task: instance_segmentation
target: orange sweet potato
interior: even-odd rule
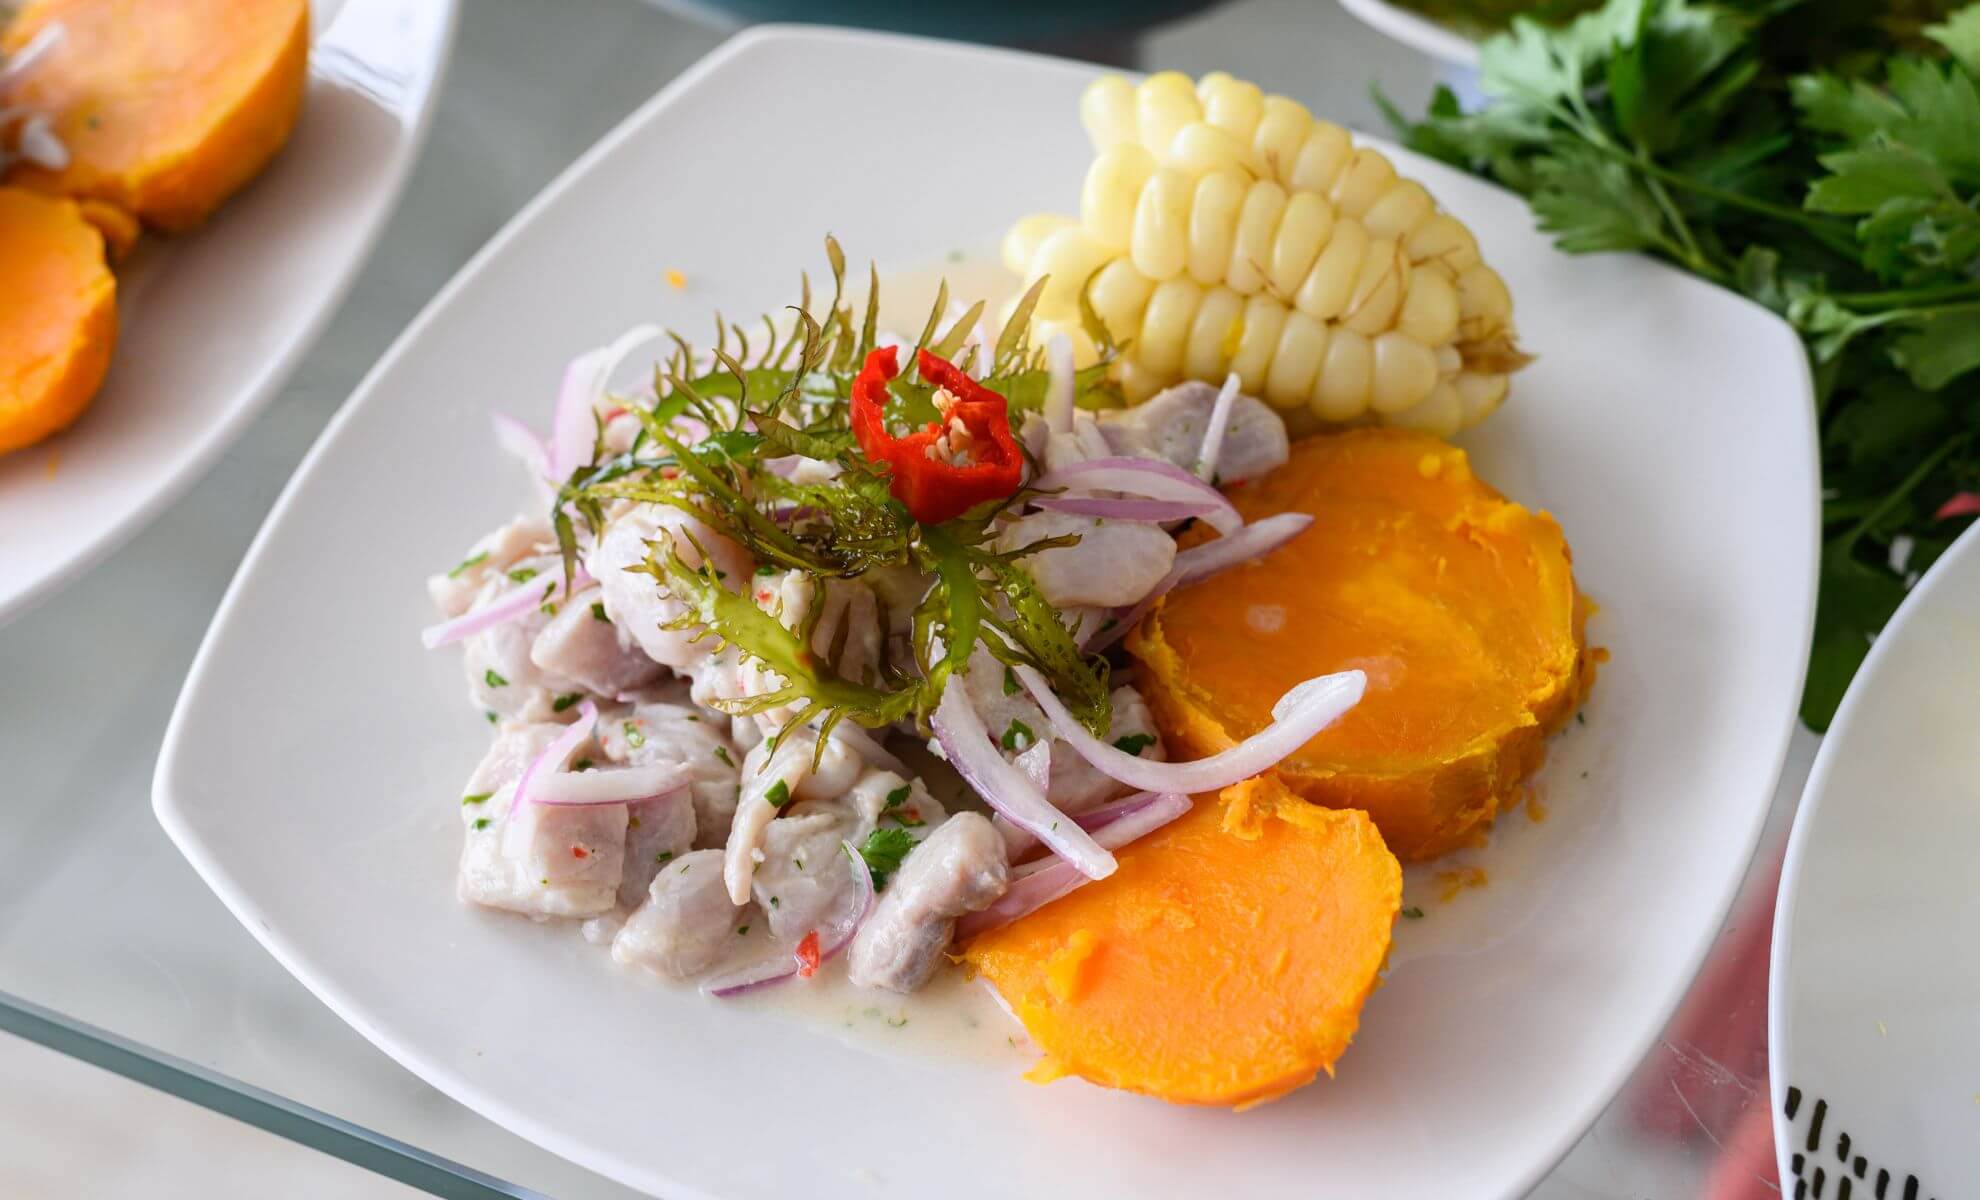
[[[0,454],[37,442],[72,422],[93,399],[107,368],[118,329],[114,281],[105,262],[104,237],[81,213],[76,202],[0,186]]]
[[[263,167],[287,139],[299,111],[306,75],[309,25],[307,0],[29,0],[0,37],[0,52],[17,49],[50,23],[61,23],[65,37],[26,73],[0,101],[48,112],[71,160],[61,172],[17,164],[8,182],[113,203],[160,230],[183,231],[196,226]]]
[[[1244,1107],[1277,1098],[1328,1071],[1348,1046],[1387,954],[1401,892],[1400,867],[1365,814],[1309,806],[1268,776],[1227,789],[1222,798],[1200,797],[1191,813],[1119,852],[1119,870],[1005,927],[980,935],[965,947],[966,960],[994,984],[1046,1056],[1030,1076],[1040,1082],[1067,1075],[1184,1104]]]
[[[1358,430],[1299,442],[1283,468],[1231,494],[1247,519],[1292,509],[1316,515],[1311,528],[1264,559],[1173,593],[1131,635],[1127,646],[1142,664],[1144,689],[1168,743],[1186,756],[1214,753],[1266,725],[1275,699],[1299,680],[1356,666],[1368,672],[1369,688],[1360,704],[1276,769],[1289,786],[1315,804],[1367,811],[1392,849],[1406,861],[1428,858],[1471,842],[1544,759],[1546,737],[1571,715],[1593,675],[1584,647],[1585,607],[1574,584],[1569,549],[1555,520],[1508,501],[1472,473],[1464,452],[1425,435],[1396,430]]]

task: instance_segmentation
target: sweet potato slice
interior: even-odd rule
[[[94,396],[108,366],[117,331],[114,281],[105,262],[104,237],[81,213],[76,202],[0,186],[0,454],[37,442],[74,421]]]
[[[1303,678],[1359,666],[1370,685],[1361,703],[1276,769],[1288,785],[1315,804],[1368,811],[1391,848],[1405,860],[1426,859],[1471,842],[1544,759],[1546,736],[1572,715],[1593,671],[1584,649],[1584,614],[1561,529],[1551,517],[1514,504],[1474,476],[1464,452],[1430,437],[1405,431],[1359,430],[1302,441],[1282,468],[1231,495],[1247,520],[1292,509],[1316,515],[1308,531],[1259,561],[1170,594],[1131,635],[1127,646],[1142,664],[1145,690],[1165,737],[1186,756],[1214,753],[1264,727],[1275,699]]]
[[[1401,893],[1400,867],[1365,814],[1312,807],[1266,776],[1226,790],[1222,798],[1200,797],[1190,813],[1120,852],[1118,871],[966,946],[965,958],[997,988],[1046,1056],[1030,1077],[1041,1081],[1069,1075],[1183,1104],[1244,1107],[1277,1098],[1328,1071],[1348,1046],[1386,957]]]
[[[64,39],[37,61],[0,101],[48,112],[71,160],[60,172],[25,163],[15,167],[8,182],[113,203],[166,232],[192,229],[263,168],[290,135],[300,107],[307,67],[309,21],[307,0],[29,0],[0,38],[0,52],[19,48],[51,22],[63,25]]]

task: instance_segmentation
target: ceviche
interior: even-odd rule
[[[575,924],[619,961],[729,997],[842,971],[852,986],[907,993],[956,968],[986,978],[1044,1053],[1036,1078],[1068,1074],[1181,1102],[1244,1106],[1331,1072],[1382,969],[1401,898],[1400,864],[1473,842],[1530,772],[1590,681],[1580,605],[1559,527],[1478,481],[1462,451],[1437,439],[1490,413],[1519,364],[1508,295],[1463,228],[1371,148],[1246,83],[1166,75],[1095,83],[1085,109],[1099,151],[1078,218],[1026,218],[1004,247],[1029,284],[994,324],[941,294],[914,337],[883,330],[876,271],[860,305],[847,299],[844,253],[829,237],[830,296],[805,288],[789,319],[718,328],[713,346],[645,325],[569,364],[545,435],[501,416],[495,432],[540,491],[541,506],[493,529],[428,586],[441,616],[424,641],[461,647],[469,700],[493,727],[489,748],[462,788],[458,895],[471,904]]]

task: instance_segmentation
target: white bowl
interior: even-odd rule
[[[105,385],[79,423],[45,443],[0,457],[0,625],[5,623],[106,557],[198,479],[264,409],[333,314],[389,216],[422,142],[452,40],[455,0],[345,0],[320,6],[303,111],[291,139],[265,172],[193,235],[145,240],[118,272],[120,332]]]
[[[669,1196],[943,1197],[1289,1195],[1486,1198],[1519,1194],[1577,1139],[1653,1041],[1711,941],[1750,856],[1781,762],[1805,666],[1816,564],[1817,462],[1806,361],[1791,329],[1748,301],[1641,257],[1570,258],[1551,249],[1518,197],[1398,150],[1395,159],[1464,219],[1510,284],[1534,363],[1505,410],[1467,441],[1482,475],[1564,522],[1584,588],[1603,606],[1591,636],[1613,651],[1587,717],[1555,745],[1545,823],[1511,815],[1474,862],[1493,882],[1440,904],[1430,870],[1411,872],[1409,899],[1428,915],[1400,923],[1391,970],[1336,1078],[1246,1114],[1176,1108],[1072,1081],[1036,1088],[997,1028],[978,1030],[987,1052],[929,1054],[875,1044],[828,1006],[823,1029],[776,1004],[715,1002],[616,966],[571,930],[464,909],[453,897],[459,783],[484,749],[487,725],[463,703],[458,657],[420,651],[424,576],[524,503],[525,485],[488,434],[491,410],[542,423],[566,357],[644,319],[690,329],[790,302],[799,268],[821,271],[820,234],[834,231],[855,261],[944,265],[949,252],[993,245],[1011,219],[1037,209],[1072,210],[1089,155],[1075,109],[1091,68],[1013,53],[866,34],[768,28],[740,36],[670,86],[551,185],[432,302],[325,433],[276,506],[224,601],[181,696],[158,767],[154,806],[173,840],[254,935],[355,1028],[434,1085],[524,1136],[627,1184]],[[899,1042],[962,1016],[938,1005],[922,1009]]]
[[[1980,981],[1980,701],[1980,527],[1974,527],[1940,558],[1884,629],[1849,689],[1814,764],[1788,843],[1774,929],[1770,995],[1771,1074],[1782,1191],[1845,1200],[1949,1200],[1980,1183]]]
[[[1458,68],[1475,69],[1479,61],[1478,41],[1414,11],[1380,0],[1340,0],[1341,6],[1370,27],[1445,64]]]

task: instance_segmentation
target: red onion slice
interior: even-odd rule
[[[1055,733],[1066,740],[1095,768],[1132,788],[1191,794],[1213,792],[1256,775],[1288,757],[1358,703],[1366,688],[1366,674],[1356,669],[1308,679],[1286,692],[1273,707],[1273,722],[1241,743],[1210,757],[1189,762],[1157,762],[1126,753],[1089,734],[1054,695],[1045,679],[1033,668],[1020,665],[1013,670],[1052,723]]]
[[[1074,815],[1073,819],[1082,827],[1093,833],[1096,842],[1110,849],[1118,848],[1118,835],[1108,833],[1108,828],[1117,821],[1143,809],[1158,799],[1162,794],[1144,791],[1133,793],[1114,803]],[[1006,831],[1007,853],[1013,858],[1027,851],[1034,842],[1028,835],[1012,829]],[[1013,876],[1022,877],[1060,860],[1047,857],[1013,867]]]
[[[1114,491],[1158,500],[1191,501],[1210,506],[1203,519],[1222,533],[1230,533],[1244,524],[1234,505],[1216,489],[1181,468],[1163,460],[1134,457],[1108,457],[1072,464],[1045,473],[1032,486],[1045,491],[1074,488],[1084,491]]]
[[[528,798],[531,803],[565,807],[581,807],[637,803],[678,791],[691,783],[691,771],[682,763],[657,763],[616,769],[575,772],[554,771],[535,782]]]
[[[979,912],[966,915],[957,922],[954,937],[958,942],[1017,920],[1090,882],[1063,860],[1047,860],[1035,870],[1018,876],[1000,899]],[[1166,793],[1151,797],[1132,813],[1113,821],[1096,835],[1111,849],[1118,849],[1177,819],[1191,808],[1192,802],[1188,795]]]
[[[1215,507],[1207,502],[1065,495],[1048,495],[1034,498],[1031,503],[1038,509],[1099,518],[1135,522],[1168,523],[1212,515]]]
[[[1048,429],[1057,434],[1071,434],[1074,430],[1074,411],[1075,371],[1072,345],[1068,336],[1062,333],[1051,337],[1046,344],[1048,379],[1043,406],[1043,413]]]
[[[796,974],[798,969],[789,955],[777,955],[770,958],[746,965],[706,981],[701,989],[705,994],[725,998],[741,995],[783,982]]]
[[[662,329],[649,323],[632,328],[608,345],[583,353],[568,363],[554,409],[549,447],[549,467],[552,480],[561,484],[578,467],[589,460],[595,439],[594,406],[604,396],[613,371],[640,345],[662,335]]]
[[[1179,551],[1170,571],[1141,601],[1083,642],[1082,648],[1090,653],[1105,649],[1130,631],[1164,595],[1176,588],[1207,578],[1233,566],[1261,557],[1297,536],[1312,524],[1314,518],[1307,513],[1288,512],[1266,517],[1216,539]]]
[[[423,645],[430,649],[460,641],[484,630],[522,617],[564,590],[562,566],[557,566],[531,579],[499,597],[457,617],[426,627],[421,634]],[[575,593],[593,581],[580,566],[569,590]]]
[[[1935,520],[1944,520],[1963,515],[1980,514],[1980,495],[1972,492],[1962,492],[1952,495],[1935,513]]]
[[[1038,741],[1015,757],[1014,764],[1026,775],[1041,794],[1049,793],[1051,752],[1050,739]]]
[[[520,420],[503,413],[495,413],[491,418],[499,446],[524,464],[535,479],[548,480],[550,475],[550,464],[547,446],[538,435]]]
[[[503,854],[509,857],[517,857],[526,851],[527,844],[521,833],[521,823],[515,818],[539,774],[557,771],[591,733],[598,714],[594,703],[587,698],[580,704],[578,720],[558,734],[524,769],[515,786],[504,822]]]
[[[1217,396],[1208,419],[1196,466],[1196,475],[1203,481],[1214,484],[1218,465],[1235,401],[1239,393],[1240,377],[1233,372],[1227,378]]]
[[[854,885],[854,897],[845,915],[828,930],[821,939],[820,963],[829,961],[849,944],[870,913],[875,903],[876,889],[871,872],[862,854],[849,840],[842,840],[841,846],[847,856]]]
[[[1098,845],[1086,831],[1052,805],[1024,772],[1005,760],[991,740],[959,677],[951,679],[930,721],[949,764],[989,806],[1091,878],[1104,878],[1115,870],[1114,856]]]
[[[863,857],[850,841],[842,841],[841,846],[849,859],[854,891],[844,913],[828,927],[820,931],[819,965],[831,960],[848,945],[871,912],[876,897],[871,873]],[[751,964],[704,983],[702,990],[712,996],[728,998],[778,984],[800,974],[806,964],[794,951],[788,956],[777,956]]]

